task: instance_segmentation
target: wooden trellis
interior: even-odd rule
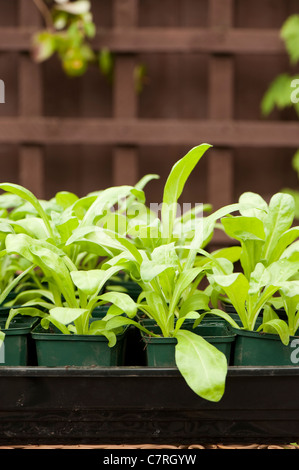
[[[115,55],[115,75],[111,93],[112,101],[109,113],[98,116],[83,112],[75,115],[48,114],[44,113],[44,105],[50,92],[43,79],[43,66],[35,64],[30,57],[32,33],[41,26],[41,20],[32,0],[21,0],[1,3],[0,48],[3,63],[5,54],[13,55],[17,68],[17,85],[15,103],[12,110],[9,103],[2,104],[0,119],[0,145],[4,150],[10,146],[17,148],[18,166],[12,178],[33,191],[40,197],[49,197],[46,188],[47,175],[45,163],[45,148],[87,146],[99,147],[106,146],[111,150],[111,184],[134,184],[142,176],[140,168],[143,164],[141,148],[171,148],[186,149],[203,142],[214,144],[204,170],[205,202],[210,202],[214,207],[233,202],[237,194],[235,169],[241,149],[251,149],[253,159],[257,148],[266,154],[274,148],[284,153],[286,174],[291,175],[291,170],[287,169],[292,151],[299,146],[298,122],[294,119],[282,120],[276,119],[262,120],[256,111],[253,118],[244,112],[242,118],[236,117],[236,58],[278,58],[277,74],[286,63],[284,46],[278,35],[278,27],[295,7],[292,2],[281,0],[267,3],[262,10],[265,20],[265,28],[236,27],[235,22],[236,13],[240,7],[240,0],[198,0],[196,6],[206,12],[204,26],[172,26],[152,26],[153,22],[145,27],[140,25],[140,10],[145,7],[150,8],[150,2],[142,0],[112,0],[103,4],[110,11],[106,25],[99,27],[94,43],[94,48],[108,47]],[[140,56],[188,56],[207,58],[207,88],[201,91],[206,100],[206,110],[199,119],[172,113],[171,108],[167,116],[147,117],[147,113],[140,111],[140,97],[135,93],[134,70]],[[276,4],[275,27],[269,27],[266,14]],[[190,18],[197,2],[188,1]],[[73,192],[87,191],[87,186],[81,185],[79,191],[74,181]],[[169,169],[174,157],[166,162],[161,162],[161,167]],[[0,159],[9,158],[10,153],[0,153]],[[153,2],[151,8],[154,16],[157,2]],[[265,194],[272,192],[266,182]],[[14,13],[14,21],[4,21]],[[179,6],[181,0],[173,0],[173,5]],[[195,189],[188,194],[195,200]],[[160,8],[164,2],[170,4],[169,0],[161,0]],[[93,1],[94,9],[101,2]],[[269,84],[265,76],[264,89]],[[276,173],[282,172],[279,164]],[[256,70],[256,74],[262,74],[261,70]],[[98,105],[93,102],[93,110]],[[173,68],[174,73],[179,69]]]

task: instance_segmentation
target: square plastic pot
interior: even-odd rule
[[[236,335],[233,359],[233,365],[238,366],[296,366],[299,362],[299,336],[290,337],[290,343],[286,346],[281,341],[279,335],[260,332],[232,329]]]
[[[84,335],[64,334],[58,331],[51,331],[43,329],[40,324],[32,331],[31,335],[35,343],[37,358],[37,364],[40,366],[52,367],[69,366],[121,366],[124,362],[125,348],[126,332],[117,336],[117,342],[113,347],[109,347],[107,337],[100,335]]]
[[[176,338],[153,337],[142,334],[143,340],[146,346],[147,366],[172,367],[176,366],[175,359],[175,347],[177,343]],[[185,328],[203,337],[208,342],[214,346],[223,353],[226,357],[228,364],[230,364],[232,348],[235,340],[235,334],[227,326],[222,323],[217,323],[207,322],[192,329],[192,324],[189,325],[189,328]],[[142,323],[151,331],[157,333],[161,330],[150,321],[146,321]]]
[[[39,320],[31,317],[15,317],[11,322],[8,329],[5,328],[6,319],[0,319],[0,328],[5,334],[5,339],[0,350],[0,366],[25,366],[35,362],[35,355],[34,346],[31,341],[30,333]]]

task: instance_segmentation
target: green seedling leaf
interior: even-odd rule
[[[21,186],[16,184],[10,183],[0,183],[0,189],[12,193],[29,202],[35,209],[44,222],[44,223],[49,235],[49,237],[55,239],[54,235],[49,219],[42,206],[38,199],[36,198],[32,192]]]
[[[176,362],[178,368],[188,385],[196,394],[205,399],[214,402],[219,402],[224,393],[227,370],[227,361],[225,355],[201,337],[189,331],[179,330],[176,335],[177,341],[175,354]]]
[[[47,240],[49,238],[49,234],[44,222],[42,219],[35,217],[30,217],[16,221],[11,221],[12,228],[13,226],[16,233],[25,233],[34,238]]]
[[[104,280],[107,278],[107,271],[96,269],[84,271],[79,270],[70,272],[71,277],[74,283],[80,291],[89,296],[91,296],[99,294],[100,286],[107,281]]]
[[[295,214],[295,206],[294,199],[289,194],[281,193],[276,193],[271,199],[269,205],[269,210],[267,219],[265,221],[265,229],[266,237],[264,249],[264,258],[268,259],[271,255],[276,246],[277,242],[283,233],[290,228],[293,222]]]
[[[236,310],[240,317],[244,327],[247,327],[247,323],[246,304],[248,300],[249,283],[246,277],[241,273],[234,273],[226,275],[217,275],[207,276],[212,278],[223,290],[229,299]]]
[[[206,151],[212,146],[208,144],[202,144],[193,148],[181,159],[173,166],[164,187],[162,208],[163,238],[169,239],[171,237],[174,224],[176,218],[177,202],[184,188],[186,182],[189,176]]]
[[[8,329],[11,322],[14,317],[19,314],[26,316],[37,317],[43,318],[48,316],[49,315],[34,307],[21,307],[19,308],[14,308],[10,309],[9,314],[6,320],[5,329]]]
[[[273,244],[271,255],[269,258],[269,264],[273,261],[275,261],[281,257],[283,257],[287,256],[288,252],[286,251],[289,246],[296,241],[299,236],[299,227],[292,227],[281,235],[276,241],[275,245]]]
[[[215,308],[201,314],[199,319],[195,321],[194,326],[194,328],[199,324],[204,317],[205,316],[210,314],[215,315],[225,320],[233,327],[238,329],[240,328],[239,326],[233,319],[229,314],[219,309]]]
[[[72,206],[73,206],[74,203],[79,200],[78,195],[77,197],[74,193],[66,191],[61,191],[56,193],[55,198],[56,204],[62,207],[63,211],[64,210]]]
[[[274,319],[267,322],[268,323],[263,323],[258,327],[257,331],[261,331],[262,330],[265,332],[273,333],[273,330],[278,334],[281,340],[284,345],[288,345],[289,343],[289,329],[287,323],[280,319]]]
[[[213,257],[216,258],[223,258],[228,260],[232,263],[237,263],[235,262],[239,261],[241,255],[242,249],[240,246],[231,246],[233,247],[222,248],[218,250],[212,252]]]
[[[106,329],[109,330],[113,330],[120,327],[130,325],[132,325],[136,327],[147,335],[150,336],[160,336],[155,334],[143,326],[138,322],[126,317],[121,316],[117,316],[106,321]]]
[[[103,191],[99,194],[95,200],[88,209],[81,222],[80,223],[80,227],[87,226],[92,226],[96,218],[98,218],[99,214],[104,214],[104,211],[109,209],[113,207],[114,205],[130,195],[134,187],[130,186],[120,186],[118,187],[114,187],[108,188]]]
[[[99,296],[99,299],[108,303],[111,303],[117,307],[120,311],[120,313],[124,312],[128,317],[133,318],[136,316],[137,312],[137,305],[134,301],[128,294],[117,292],[109,292]]]
[[[51,319],[53,319],[64,325],[67,325],[75,321],[80,317],[89,312],[89,309],[75,308],[59,307],[55,307],[50,310],[50,315]]]
[[[255,217],[263,221],[266,217],[268,212],[268,206],[266,202],[259,194],[251,192],[244,192],[239,199],[239,210],[241,215],[247,217]]]
[[[13,281],[9,283],[9,284],[0,295],[0,304],[3,304],[8,295],[19,283],[23,278],[33,270],[35,266],[33,265],[31,266],[29,266],[26,270],[22,272],[16,277],[15,277]]]
[[[50,323],[51,323],[60,331],[64,334],[71,334],[71,332],[69,328],[54,318],[49,314],[46,317],[42,318],[41,323],[42,328],[47,329],[49,328]],[[75,327],[73,327],[74,333],[76,333],[76,331]]]
[[[140,267],[140,275],[143,282],[150,282],[158,276],[164,272],[170,269],[176,267],[163,264],[159,264],[153,261],[147,260],[149,261],[143,261],[143,262]],[[173,273],[176,272],[172,269]]]
[[[210,297],[206,294],[202,292],[197,292],[190,297],[189,297],[184,301],[180,307],[180,317],[186,317],[186,316],[189,312],[203,310],[209,310],[209,305]]]
[[[123,248],[122,244],[116,238],[116,234],[112,232],[110,233],[106,230],[101,227],[94,226],[80,227],[75,229],[69,239],[65,242],[65,246],[71,246],[72,244],[76,244],[80,246],[82,250],[86,249],[87,252],[96,254],[99,256],[107,256],[107,252],[111,256],[116,252],[120,252]]]

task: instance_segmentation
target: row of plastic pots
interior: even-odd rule
[[[5,340],[0,350],[0,366],[42,366],[46,367],[77,366],[89,367],[94,366],[127,366],[176,367],[175,358],[176,338],[170,338],[146,336],[138,329],[131,326],[118,335],[116,345],[112,347],[108,347],[108,341],[104,336],[94,335],[68,335],[52,330],[44,330],[41,326],[38,319],[24,316],[17,316],[12,322],[9,329],[4,330],[5,318],[0,319],[0,325],[6,335]],[[200,335],[226,355],[228,366],[293,366],[298,364],[297,353],[299,349],[299,337],[292,337],[288,346],[283,345],[278,335],[261,333],[232,328],[224,321],[210,318],[204,321],[193,330],[192,323],[185,322],[184,328],[190,329]],[[151,320],[140,320],[146,323],[146,327],[156,333],[160,332]],[[95,320],[102,316],[102,312],[95,312]]]

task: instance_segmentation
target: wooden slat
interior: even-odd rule
[[[41,68],[33,62],[30,56],[26,53],[21,53],[19,60],[19,115],[25,118],[34,116],[38,116],[42,115],[42,85]],[[43,157],[43,151],[41,147],[37,145],[26,145],[20,147],[19,154],[19,183],[33,192],[36,196],[40,198],[44,197],[44,180]],[[36,8],[31,1],[28,5],[28,0],[21,0],[19,6],[19,18],[21,26],[34,23],[40,25],[40,19]]]
[[[111,30],[101,29],[92,43],[96,50],[107,46],[112,52],[148,53],[195,52],[243,54],[285,54],[285,47],[279,36],[279,30],[275,29],[262,30],[258,29],[235,29],[231,28],[226,30],[203,28],[147,28],[139,29],[134,27],[126,30],[116,27]],[[32,43],[32,36],[36,29],[31,27],[14,28],[10,27],[1,27],[0,32],[0,51],[27,51],[31,49]]]
[[[266,147],[271,148],[280,147],[296,149],[299,145],[299,124],[295,122],[266,122],[258,121],[202,120],[144,119],[140,120],[136,119],[87,119],[31,118],[0,118],[0,143],[62,144],[104,144],[135,145],[194,145],[206,142],[219,146],[261,148]]]
[[[234,64],[232,55],[227,55],[223,56],[216,54],[212,54],[209,59],[209,118],[220,120],[224,119],[227,120],[233,119],[234,109]],[[231,148],[217,148],[212,150],[208,160],[208,200],[212,205],[214,210],[233,202],[233,152]],[[209,19],[211,28],[220,29],[224,31],[232,26],[233,18],[233,0],[209,0]],[[216,231],[213,239],[213,243],[222,243],[225,237],[222,231]]]
[[[131,119],[137,117],[137,96],[135,86],[134,74],[136,63],[135,55],[130,54],[117,56],[115,61],[114,78],[114,115],[115,119]],[[113,181],[116,186],[124,184],[134,185],[138,179],[138,152],[136,147],[132,146],[127,147],[121,146],[116,146],[114,150],[113,163]],[[137,21],[138,4],[137,0],[114,0],[114,24],[125,32],[130,28],[136,25]]]

